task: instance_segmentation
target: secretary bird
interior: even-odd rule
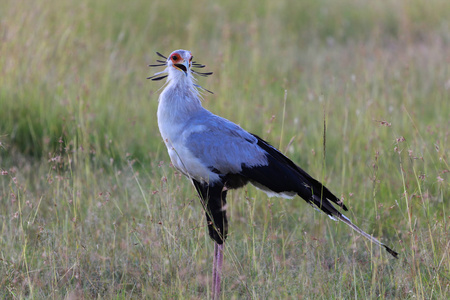
[[[347,212],[347,208],[338,198],[319,182],[308,174],[278,150],[256,135],[248,132],[232,122],[214,114],[202,107],[199,90],[209,91],[196,84],[193,75],[208,76],[213,72],[204,73],[192,69],[206,67],[194,62],[191,52],[186,50],[175,50],[167,57],[157,52],[164,60],[157,60],[158,64],[150,65],[152,67],[166,66],[165,70],[147,78],[154,80],[161,80],[167,77],[166,86],[160,95],[157,116],[159,129],[173,165],[191,180],[199,195],[206,214],[207,224],[210,236],[215,242],[215,250],[213,268],[213,284],[212,288],[213,298],[217,298],[220,291],[220,281],[223,258],[223,244],[227,236],[228,226],[226,211],[226,196],[228,190],[242,187],[249,182],[269,195],[290,198],[298,195],[311,205],[318,208],[334,220],[340,220],[371,241],[383,247],[396,258],[398,253],[368,234],[352,223],[349,219],[336,209],[332,202]]]

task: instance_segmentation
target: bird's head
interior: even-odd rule
[[[166,61],[166,66],[167,64],[169,74],[172,72],[177,75],[179,74],[175,72],[179,72],[181,71],[186,77],[190,74],[191,70],[192,62],[193,57],[190,51],[184,50],[177,50],[172,52]]]
[[[196,79],[191,75],[194,74],[206,77],[214,73],[210,72],[200,72],[192,69],[195,68],[203,68],[206,66],[193,61],[193,57],[190,51],[180,49],[174,51],[167,57],[158,52],[155,53],[160,57],[166,60],[155,60],[159,63],[157,64],[148,65],[151,67],[155,67],[166,66],[165,70],[156,73],[152,76],[147,78],[155,81],[164,79],[164,78],[168,77],[168,81],[173,80],[179,81],[182,80],[187,80],[191,82]],[[195,87],[200,88],[211,93],[213,93],[196,84],[192,83]]]

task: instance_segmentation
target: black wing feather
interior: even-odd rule
[[[258,146],[265,150],[268,154],[268,165],[255,167],[243,167],[242,175],[243,175],[277,193],[288,192],[294,192],[309,203],[313,203],[325,212],[330,215],[340,214],[328,200],[333,202],[341,207],[346,211],[348,210],[341,200],[334,195],[331,191],[307,173],[279,151],[264,140],[253,134],[258,139]]]

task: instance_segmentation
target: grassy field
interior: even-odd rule
[[[204,106],[270,141],[344,200],[350,211],[348,215],[356,224],[400,253],[397,261],[344,226],[318,213],[299,198],[291,200],[271,198],[251,186],[229,193],[230,234],[226,244],[222,299],[450,299],[450,164],[450,0],[392,0],[380,1],[341,0],[297,1],[134,1],[100,0],[96,1],[0,0],[0,299],[204,299],[210,297],[213,242],[208,238],[204,214],[192,184],[172,168],[158,131],[156,119],[157,100],[162,83],[145,80],[159,70],[146,67],[156,59],[155,50],[167,55],[176,48],[190,49],[198,62],[205,63],[214,76],[199,79],[199,84],[215,92],[204,96]]]

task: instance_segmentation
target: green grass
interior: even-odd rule
[[[198,82],[216,94],[206,95],[203,104],[208,108],[272,142],[344,200],[350,210],[348,217],[400,253],[397,261],[344,226],[311,209],[304,201],[270,198],[251,186],[229,193],[230,236],[226,243],[222,299],[300,299],[396,299],[400,298],[445,299],[450,297],[449,157],[450,153],[450,2],[442,0],[422,1],[416,0],[367,2],[354,0],[286,1],[240,1],[223,3],[204,1],[47,1],[0,1],[0,299],[202,299],[210,297],[213,244],[208,237],[204,215],[192,184],[171,167],[156,124],[157,99],[161,84],[144,79],[158,70],[146,67],[156,59],[155,50],[167,54],[178,48],[191,49],[196,60],[207,65],[214,75]],[[327,126],[324,150],[324,120]]]

